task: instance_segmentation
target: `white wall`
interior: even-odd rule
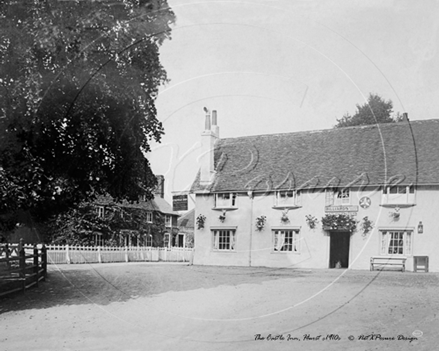
[[[200,214],[206,216],[205,228],[199,230],[195,228],[195,243],[194,264],[211,265],[258,266],[308,268],[328,268],[330,237],[328,232],[322,230],[322,224],[318,223],[315,229],[310,229],[306,222],[306,215],[312,215],[320,220],[325,214],[325,195],[323,191],[316,190],[302,194],[302,207],[290,210],[288,214],[290,222],[284,225],[281,220],[282,210],[273,209],[275,195],[255,195],[252,200],[245,194],[239,194],[237,198],[237,209],[226,213],[226,220],[222,223],[218,218],[222,212],[214,210],[214,196],[196,195],[196,217]],[[371,206],[366,209],[360,207],[355,218],[359,221],[358,230],[351,234],[350,243],[350,268],[368,270],[371,256],[380,256],[380,236],[379,229],[413,229],[412,242],[412,255],[407,257],[407,270],[413,270],[413,256],[429,256],[430,271],[438,271],[439,264],[438,257],[439,234],[438,221],[438,187],[417,188],[416,195],[416,206],[400,209],[400,218],[396,221],[390,215],[394,208],[381,207],[382,191],[372,188],[351,192],[351,205],[359,205],[359,199],[367,195],[371,200]],[[301,240],[300,253],[275,253],[272,249],[272,228],[283,227],[300,227]],[[236,226],[236,248],[234,252],[221,252],[212,250],[212,235],[210,227]],[[374,222],[374,229],[364,236],[361,225],[365,215]],[[267,221],[263,230],[259,231],[255,228],[257,216],[266,215]],[[424,228],[423,234],[417,234],[417,226],[421,220]]]

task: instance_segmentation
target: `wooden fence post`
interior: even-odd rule
[[[8,270],[12,269],[11,268],[11,264],[9,258],[10,256],[9,245],[10,244],[6,243],[5,248],[6,257]]]
[[[25,275],[26,265],[25,250],[23,246],[20,244],[22,244],[22,240],[21,238],[19,247],[21,247],[21,249],[19,251],[19,275],[23,280],[23,291],[25,291],[26,283],[26,279]]]
[[[47,249],[45,245],[43,244],[41,251],[42,253],[42,264],[44,279],[46,279],[47,275]]]
[[[101,252],[101,248],[102,247],[98,246],[98,263],[102,263]]]
[[[129,262],[128,249],[126,245],[125,247],[125,261],[128,262]]]
[[[71,263],[69,252],[69,246],[67,243],[65,247],[66,249],[66,263],[69,264]]]
[[[35,279],[36,285],[38,288],[39,278],[39,251],[36,244],[34,244],[33,249],[33,271],[35,275]]]

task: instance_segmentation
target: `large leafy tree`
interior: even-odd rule
[[[156,116],[155,101],[159,86],[167,80],[166,73],[159,60],[159,47],[170,35],[170,28],[175,16],[165,0],[62,1],[58,0],[3,0],[0,5],[0,215],[24,209],[30,211],[42,220],[53,214],[60,213],[84,201],[88,201],[100,194],[107,193],[116,199],[136,200],[141,193],[151,198],[151,190],[157,183],[145,155],[150,149],[149,140],[160,141],[163,129]]]
[[[391,123],[401,121],[402,117],[398,113],[394,118],[392,114],[393,110],[393,104],[391,100],[386,101],[381,97],[379,95],[370,93],[370,94],[366,103],[362,105],[356,104],[357,111],[354,115],[346,114],[340,119],[338,119],[335,128],[339,128],[362,125],[367,125],[383,123]]]

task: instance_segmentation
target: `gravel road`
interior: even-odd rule
[[[14,350],[211,350],[438,350],[438,274],[333,270],[308,270],[238,267],[191,266],[184,264],[143,263],[72,265],[49,266],[49,279],[38,287],[12,297],[0,299],[0,349],[7,351]]]

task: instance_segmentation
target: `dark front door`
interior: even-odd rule
[[[350,233],[348,232],[330,232],[330,257],[329,268],[334,268],[338,267],[343,268],[348,268],[349,260],[349,255]]]
[[[184,235],[182,234],[178,234],[178,247],[184,247]]]

